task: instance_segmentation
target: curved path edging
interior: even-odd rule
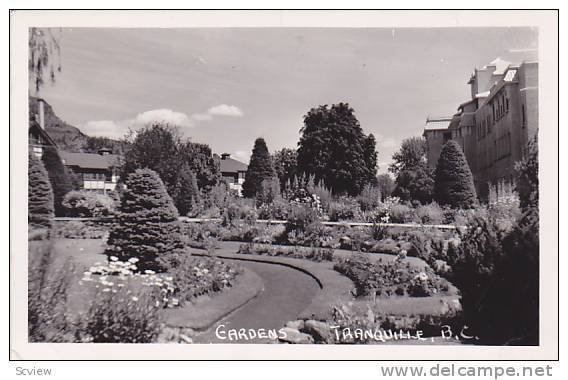
[[[203,250],[192,248],[192,253],[202,256],[211,256],[223,259],[228,259],[258,262],[285,266],[302,272],[313,278],[320,285],[321,290],[312,300],[308,307],[301,312],[299,316],[300,319],[313,319],[324,320],[329,314],[331,306],[335,303],[352,301],[353,299],[351,292],[354,286],[352,280],[333,270],[333,262],[316,262],[303,259],[285,257],[281,256],[270,256],[247,254],[239,254],[234,252],[239,248],[234,243],[226,242],[221,242],[219,248],[212,254],[204,253]]]

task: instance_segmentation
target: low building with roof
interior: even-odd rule
[[[244,182],[246,173],[248,169],[248,165],[241,162],[230,157],[230,153],[224,153],[220,156],[215,153],[214,158],[220,163],[220,169],[222,176],[223,180],[228,183],[230,189],[236,191],[240,196],[242,192],[242,185]]]
[[[76,175],[80,176],[82,183],[82,189],[97,191],[105,193],[115,189],[119,179],[118,168],[120,164],[121,156],[112,153],[110,149],[103,149],[96,153],[76,153],[60,151],[59,153],[64,164],[72,170]]]

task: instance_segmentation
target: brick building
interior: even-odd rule
[[[494,185],[500,182],[512,182],[514,174],[514,164],[521,159],[528,141],[538,132],[538,62],[524,62],[519,65],[514,65],[498,58],[483,68],[475,70],[468,82],[471,87],[471,98],[459,105],[456,113],[452,117],[436,118],[428,118],[423,133],[428,145],[428,164],[435,168],[443,144],[449,139],[457,141],[463,150],[473,174],[477,192],[482,197],[486,197],[490,183]]]

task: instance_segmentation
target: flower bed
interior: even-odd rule
[[[297,247],[277,247],[266,244],[254,244],[250,243],[241,245],[236,253],[243,254],[250,254],[274,256],[280,256],[310,260],[315,262],[330,261],[334,260],[333,250],[328,248],[316,248],[304,249]]]
[[[361,297],[369,295],[383,297],[399,296],[424,297],[449,291],[449,283],[445,280],[438,276],[428,267],[422,270],[417,269],[404,262],[402,256],[393,261],[385,262],[380,258],[372,264],[368,258],[363,255],[354,255],[350,258],[342,260],[334,265],[335,270],[351,279],[355,285],[355,297]]]

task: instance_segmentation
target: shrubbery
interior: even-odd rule
[[[458,143],[450,139],[443,147],[435,170],[434,197],[435,201],[441,205],[447,205],[454,208],[471,208],[478,203],[472,174],[466,159]]]
[[[48,175],[42,163],[31,154],[28,163],[28,223],[30,227],[50,228],[54,216],[53,195],[52,189],[49,180]]]
[[[62,203],[67,215],[71,217],[103,217],[113,215],[117,205],[115,199],[107,195],[90,191],[80,190],[82,191],[71,191],[64,196]]]
[[[185,254],[181,231],[181,226],[178,220],[178,213],[161,180],[155,172],[149,169],[137,169],[134,173],[130,174],[127,180],[127,188],[123,195],[116,223],[111,230],[108,242],[108,247],[105,253],[109,256],[116,256],[122,261],[126,261],[131,258],[136,258],[140,260],[139,266],[141,270],[147,269],[161,271],[170,266],[175,266],[177,256]]]
[[[54,147],[44,147],[42,159],[49,177],[53,191],[53,199],[55,216],[64,216],[65,210],[62,204],[63,198],[69,191],[73,190],[73,186],[70,175],[69,170],[63,163],[56,148]]]
[[[413,297],[421,297],[428,296],[449,290],[449,283],[435,274],[428,267],[421,271],[413,267],[408,263],[403,263],[402,259],[398,259],[386,262],[380,259],[373,263],[366,257],[362,255],[355,256],[341,261],[334,265],[334,269],[351,279],[355,285],[355,296],[360,297],[368,295],[383,297],[388,297],[396,295],[401,296],[407,295]]]

